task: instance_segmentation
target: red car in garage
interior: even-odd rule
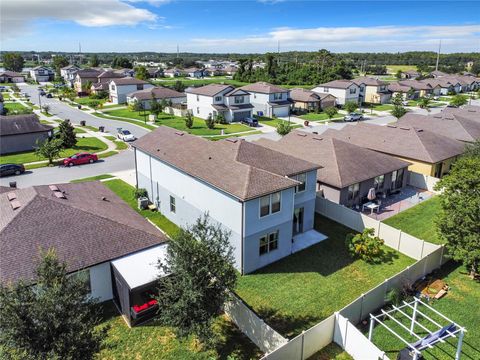
[[[97,162],[96,161],[98,160],[98,156],[96,154],[84,153],[78,153],[66,158],[65,158],[63,162],[64,166],[69,166],[78,165]]]

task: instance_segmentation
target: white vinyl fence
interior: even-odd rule
[[[168,106],[164,108],[164,112],[168,114],[183,117],[185,117],[188,111],[187,109],[182,109],[174,107],[170,107]]]
[[[408,174],[407,184],[415,187],[437,193],[434,189],[435,184],[439,181],[439,179],[435,177],[409,171]]]
[[[265,353],[270,352],[289,341],[274,330],[260,318],[240,299],[236,295],[232,294],[232,300],[225,304],[224,309],[226,313],[242,332],[246,335]]]

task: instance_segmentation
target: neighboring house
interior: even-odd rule
[[[195,116],[206,120],[211,115],[214,119],[219,113],[223,114],[227,122],[236,122],[241,121],[248,117],[252,116],[253,105],[251,103],[251,96],[249,92],[241,89],[236,89],[230,85],[211,84],[196,88],[190,88],[186,90],[187,100],[187,109]]]
[[[182,76],[182,74],[181,70],[180,70],[176,68],[172,69],[168,69],[164,71],[164,76],[172,78]]]
[[[147,68],[147,71],[150,78],[159,78],[164,76],[164,74],[163,69],[159,68]]]
[[[61,68],[60,73],[61,76],[64,80],[67,83],[72,87],[73,87],[75,80],[76,73],[80,70],[80,67],[74,64]]]
[[[150,102],[153,100],[160,102],[163,100],[170,102],[173,104],[180,104],[186,102],[187,98],[185,93],[181,93],[169,88],[161,87],[153,87],[138,91],[137,91],[127,95],[127,104],[133,104],[140,101],[143,105],[144,109],[150,109]]]
[[[36,186],[21,189],[0,187],[0,208],[2,216],[0,224],[0,282],[4,284],[11,282],[23,281],[30,282],[35,280],[35,270],[41,250],[54,249],[60,260],[66,262],[68,273],[84,274],[91,295],[101,301],[114,300],[128,322],[135,315],[131,308],[136,305],[143,305],[143,296],[147,295],[147,290],[155,290],[158,271],[155,266],[148,267],[150,263],[156,264],[162,256],[167,240],[166,236],[134,210],[114,193],[100,182],[86,182]],[[128,268],[120,264],[140,253],[143,261]]]
[[[461,113],[457,113],[439,112],[441,113],[426,115],[428,116],[423,115],[408,113],[398,120],[396,124],[401,127],[407,126],[426,130],[464,142],[474,142],[480,139],[480,117],[476,120],[461,115]]]
[[[36,66],[30,70],[30,76],[34,81],[41,82],[47,82],[53,80],[55,75],[53,70],[47,67],[43,66]]]
[[[374,188],[378,195],[387,194],[395,190],[401,189],[407,185],[407,168],[410,163],[388,155],[383,154],[334,138],[298,131],[293,131],[278,141],[262,138],[255,142],[256,144],[318,164],[322,167],[317,172],[317,190],[320,195],[333,202],[350,207],[363,204],[368,201],[366,197],[370,189]]]
[[[2,94],[0,91],[0,115],[4,115],[4,99]]]
[[[249,92],[250,94],[250,101],[254,108],[253,110],[255,114],[268,117],[284,117],[289,115],[291,103],[290,96],[290,90],[264,82],[257,82],[252,84],[246,85],[238,89]]]
[[[350,80],[335,80],[327,83],[321,84],[311,90],[317,93],[328,93],[336,97],[337,105],[343,105],[347,102],[353,102],[358,103],[360,100],[360,87],[354,82]]]
[[[461,108],[453,108],[447,107],[443,109],[442,109],[441,113],[450,114],[461,115],[459,116],[465,117],[472,120],[480,121],[480,106],[468,105],[466,105]]]
[[[380,80],[369,77],[360,77],[353,80],[353,82],[359,86],[359,102],[363,103],[364,102],[369,103],[380,104],[384,104],[389,102],[391,98],[391,93],[388,89],[388,83]]]
[[[145,81],[138,79],[128,77],[130,78],[123,78],[111,80],[109,83],[109,94],[110,102],[117,104],[121,104],[126,103],[127,99],[127,95],[137,91],[151,88],[155,87],[153,85]]]
[[[430,176],[440,178],[449,172],[451,166],[457,158],[464,152],[465,144],[459,141],[453,139],[430,131],[412,127],[395,126],[393,125],[381,126],[363,123],[359,123],[356,125],[348,125],[340,130],[329,129],[321,135],[334,137],[351,143],[360,146],[386,154],[391,155],[411,163],[408,170]]]
[[[85,86],[90,82],[92,85],[98,82],[98,76],[103,72],[98,70],[92,69],[81,69],[83,70],[78,70],[75,75],[74,86],[75,91],[80,95],[85,94],[87,89],[85,89]]]
[[[38,118],[35,114],[26,114],[24,115],[18,115],[0,116],[0,155],[25,151],[31,151],[35,148],[37,141],[42,141],[53,135],[53,127],[48,125],[41,124]]]
[[[238,70],[239,69],[235,66],[227,65],[222,70],[223,73],[229,75],[234,75]]]
[[[407,70],[409,71],[402,72],[402,77],[407,79],[411,79],[415,80],[421,76],[421,73],[415,70]]]
[[[315,187],[318,165],[274,151],[238,138],[211,141],[167,127],[161,126],[134,142],[137,186],[148,190],[148,197],[169,220],[180,226],[189,226],[207,212],[212,220],[230,232],[230,243],[234,250],[235,267],[244,275],[291,254],[294,246],[303,246],[301,234],[313,228],[316,192]]]
[[[318,93],[301,88],[295,88],[290,90],[290,97],[293,102],[292,108],[298,112],[317,112],[329,107],[336,105],[336,99],[333,95],[326,93]]]
[[[430,73],[431,76],[435,78],[446,76],[450,75],[449,74],[436,70]]]
[[[136,72],[132,69],[127,68],[123,68],[121,69],[116,69],[112,71],[115,73],[121,75],[121,77],[134,77],[135,73]]]
[[[395,97],[398,93],[402,94],[403,98],[406,100],[411,99],[417,99],[428,95],[433,93],[433,89],[429,84],[421,81],[413,80],[404,80],[396,82],[390,83],[386,88],[392,93],[392,97]]]
[[[188,69],[184,69],[183,72],[185,74],[189,77],[194,78],[202,78],[207,74],[205,74],[203,69],[195,68],[186,68]]]
[[[451,93],[455,93],[458,88],[456,89],[454,85],[449,81],[445,79],[441,78],[428,78],[420,81],[428,85],[432,88],[432,94],[437,96],[440,95],[447,95]]]
[[[109,84],[111,80],[125,78],[124,74],[120,72],[117,72],[110,70],[106,71],[104,71],[97,76],[97,81],[91,85],[91,93],[96,94],[97,94],[101,91],[109,92]]]
[[[8,71],[6,71],[0,72],[0,82],[5,83],[20,83],[25,81],[25,76],[20,73],[15,72],[6,70]]]

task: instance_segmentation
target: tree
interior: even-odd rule
[[[148,80],[149,76],[149,74],[145,66],[140,66],[135,68],[135,76],[137,79],[144,80]]]
[[[53,58],[53,66],[55,70],[57,76],[60,77],[60,72],[61,68],[66,66],[69,65],[69,61],[68,60],[65,56],[59,55],[58,55]]]
[[[216,116],[215,121],[219,124],[226,124],[227,122],[225,116],[222,112],[219,112]]]
[[[100,64],[98,57],[96,54],[93,54],[90,59],[90,62],[89,63],[91,67],[98,67]]]
[[[190,111],[189,110],[186,114],[185,119],[185,126],[189,129],[191,129],[193,126],[193,117]]]
[[[431,101],[431,99],[426,97],[423,97],[419,99],[418,103],[419,107],[423,109],[427,109],[427,111],[431,111],[430,110],[428,106]]]
[[[474,74],[475,75],[480,75],[480,60],[479,60],[475,62],[474,62],[470,69],[470,72]]]
[[[62,143],[63,148],[71,148],[76,145],[77,141],[74,127],[71,125],[70,120],[66,119],[60,123],[58,127],[58,136]]]
[[[158,116],[159,113],[163,111],[163,108],[162,108],[160,103],[154,98],[153,99],[153,94],[152,96],[152,100],[150,100],[150,112],[155,115]]]
[[[480,229],[480,156],[478,156],[480,146],[477,144],[469,152],[456,161],[451,170],[449,175],[445,176],[436,184],[435,189],[443,191],[440,195],[441,211],[436,221],[437,229],[440,238],[446,241],[446,245],[448,252],[454,259],[463,263],[469,272],[472,279],[479,273],[480,261],[480,243],[479,239]]]
[[[45,114],[49,114],[50,106],[47,104],[43,105],[42,104],[42,109]]]
[[[186,87],[182,81],[178,80],[177,80],[174,85],[173,87],[174,89],[175,90],[179,92],[183,92],[184,91]]]
[[[24,64],[24,58],[18,53],[5,53],[3,56],[3,65],[6,71],[7,70],[8,70],[16,72],[20,72],[23,70]]]
[[[96,300],[88,296],[88,287],[85,277],[81,275],[71,276],[67,273],[67,264],[59,261],[54,251],[50,250],[41,253],[41,258],[36,270],[35,287],[31,284],[21,281],[11,285],[0,285],[0,347],[14,358],[16,353],[21,359],[93,359],[95,354],[99,351],[102,343],[106,336],[107,327],[95,328],[100,322],[100,309]]]
[[[90,94],[91,92],[91,88],[93,84],[92,81],[89,80],[85,82],[82,86],[82,91],[87,94]]]
[[[415,90],[412,88],[410,88],[407,93],[407,97],[408,99],[412,99],[415,93]]]
[[[463,95],[456,95],[450,100],[449,104],[452,106],[454,106],[459,107],[464,105],[467,104],[468,100],[467,96]]]
[[[373,262],[382,256],[382,246],[385,242],[377,236],[375,236],[375,230],[372,228],[365,228],[362,233],[356,234],[347,234],[346,239],[346,245],[348,250],[353,257],[357,257],[368,262]]]
[[[134,67],[133,66],[129,59],[125,58],[127,57],[115,56],[112,62],[112,67],[115,68],[126,68],[130,69]]]
[[[62,150],[62,141],[59,139],[47,139],[42,142],[42,141],[37,140],[36,144],[36,148],[35,152],[36,156],[42,159],[46,158],[49,162],[49,165],[52,165],[54,159],[59,157],[60,153]]]
[[[398,119],[402,117],[407,111],[403,106],[403,96],[401,93],[397,93],[392,99],[391,102],[394,106],[394,107],[391,111],[392,116],[396,117]]]
[[[402,106],[403,104],[404,99],[402,94],[401,93],[397,93],[392,97],[391,102],[394,106]]]
[[[279,121],[276,127],[276,130],[279,135],[283,136],[289,134],[292,129],[292,127],[290,123],[282,120],[283,121]]]
[[[465,148],[464,155],[467,156],[475,156],[480,157],[480,139],[477,139],[474,143],[468,144]]]
[[[344,109],[348,112],[346,113],[351,113],[355,111],[358,107],[358,103],[353,101],[349,101],[344,104]]]
[[[215,127],[215,120],[213,119],[211,114],[209,114],[207,118],[206,120],[205,118],[205,123],[208,129],[214,129]]]
[[[324,109],[324,113],[328,116],[329,119],[332,119],[338,112],[337,108],[333,106],[331,106]]]
[[[213,225],[207,214],[197,220],[193,226],[178,231],[169,242],[166,259],[159,262],[159,268],[162,272],[175,275],[159,279],[159,295],[157,299],[162,310],[158,313],[160,320],[163,324],[174,327],[180,336],[194,334],[207,345],[213,345],[215,339],[212,330],[212,322],[222,310],[223,305],[229,298],[229,292],[236,287],[237,276],[234,264],[233,250],[229,242],[230,232],[225,231],[220,225]]]
[[[400,80],[402,77],[402,71],[399,69],[396,73],[395,75],[396,79]]]

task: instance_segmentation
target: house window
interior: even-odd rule
[[[278,244],[279,232],[277,229],[277,231],[264,235],[260,238],[259,245],[259,255],[262,255],[274,250],[278,248]]]
[[[201,113],[200,112],[199,107],[197,107],[197,114]]]
[[[329,88],[324,87],[323,90],[323,92],[328,93],[329,92]]]
[[[348,188],[348,200],[354,200],[358,197],[359,193],[359,183],[355,183],[357,184],[350,185]]]
[[[281,195],[280,191],[275,193],[271,194],[260,198],[260,217],[263,217],[268,215],[271,214],[279,212],[281,208]]]
[[[143,84],[137,84],[137,90],[143,90],[144,87]]]
[[[391,188],[393,189],[397,189],[402,187],[403,183],[404,169],[400,169],[392,172],[391,184]]]
[[[297,181],[301,182],[301,184],[297,185],[295,188],[295,192],[298,193],[305,191],[306,187],[306,182],[307,178],[306,173],[301,173],[303,174],[299,174],[294,177]]]
[[[244,96],[236,96],[234,101],[236,105],[237,104],[242,104],[244,101]]]
[[[115,86],[113,83],[111,86],[111,90],[115,91]]]
[[[220,96],[216,96],[215,99],[215,101],[221,101],[222,99],[222,97]]]
[[[355,94],[356,92],[356,88],[350,88],[350,94]]]
[[[282,99],[282,93],[274,93],[274,100],[278,100]]]
[[[174,197],[172,196],[170,196],[170,212],[175,213],[176,213],[176,201]]]
[[[374,178],[374,186],[375,190],[382,190],[384,185],[384,175],[379,175]]]
[[[196,100],[198,103],[199,99],[199,95],[196,96]]]
[[[252,94],[254,95],[254,98],[256,98],[256,93]]]

